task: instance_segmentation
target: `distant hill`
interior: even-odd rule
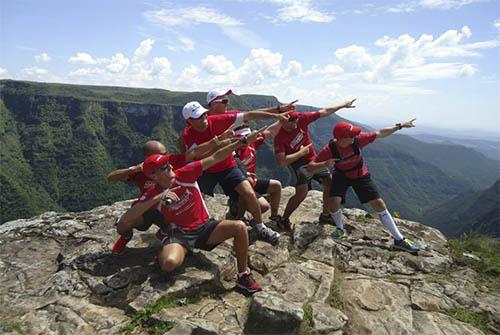
[[[39,83],[0,80],[0,144],[1,148],[0,173],[0,222],[32,216],[48,210],[80,211],[137,195],[134,187],[123,183],[106,183],[105,176],[113,169],[132,165],[142,161],[141,147],[148,139],[157,139],[165,143],[169,151],[176,152],[176,140],[185,123],[181,115],[182,105],[191,100],[205,101],[206,92],[175,92],[166,90]],[[391,210],[400,212],[403,217],[419,219],[426,210],[467,190],[472,182],[485,183],[487,178],[496,179],[487,171],[465,173],[469,167],[462,168],[456,157],[469,157],[469,149],[455,146],[442,152],[440,146],[434,147],[416,140],[408,141],[402,135],[379,140],[364,150],[367,162]],[[259,173],[262,177],[272,177],[281,180],[286,186],[289,176],[287,170],[277,167],[270,142],[262,148],[258,157]],[[279,103],[275,97],[258,95],[232,95],[231,108],[243,110],[275,106]],[[311,125],[311,134],[317,150],[328,141],[334,124],[340,120],[336,115]],[[432,159],[430,152],[440,156],[451,151],[455,160]],[[489,164],[487,159],[474,158],[478,165]],[[315,107],[299,106],[299,110],[311,110]],[[351,198],[347,205],[360,205]]]
[[[434,143],[452,145],[459,145],[467,147],[481,153],[487,157],[495,160],[500,162],[500,132],[498,135],[497,139],[493,140],[489,137],[483,139],[479,139],[459,138],[442,136],[426,133],[417,133],[415,134],[411,134],[410,136],[420,141],[428,143]]]
[[[457,237],[466,233],[483,234],[496,237],[500,237],[500,179],[491,186],[484,190],[475,192],[471,191],[458,195],[452,199],[441,204],[436,208],[428,212],[424,215],[424,223],[439,229],[446,235],[450,237]]]

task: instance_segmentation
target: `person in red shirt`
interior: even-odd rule
[[[371,178],[370,174],[362,156],[360,149],[371,143],[376,139],[386,137],[403,128],[414,128],[413,120],[403,123],[399,123],[394,126],[381,129],[375,132],[362,133],[360,128],[346,122],[341,122],[336,125],[333,132],[334,138],[330,143],[324,146],[308,167],[311,172],[319,169],[323,169],[329,166],[333,166],[332,184],[329,196],[330,209],[332,218],[336,225],[336,229],[331,236],[335,238],[346,238],[347,234],[342,223],[342,213],[340,208],[348,188],[352,187],[361,203],[369,203],[378,214],[380,219],[392,234],[396,248],[415,253],[420,251],[414,242],[403,237],[396,226],[392,217]]]
[[[287,121],[283,122],[281,128],[274,139],[275,156],[279,166],[288,166],[294,182],[295,194],[289,200],[284,211],[283,215],[278,224],[283,229],[287,231],[292,231],[292,226],[289,219],[291,215],[306,197],[308,192],[311,188],[312,178],[323,184],[323,210],[320,216],[320,221],[330,221],[328,206],[327,202],[331,180],[330,174],[327,169],[320,169],[312,174],[305,169],[316,154],[309,135],[308,125],[320,118],[328,116],[343,108],[354,108],[353,104],[356,99],[354,99],[337,106],[322,109],[318,111],[299,113],[291,113]]]
[[[256,197],[252,187],[238,167],[234,157],[231,155],[221,162],[207,169],[198,181],[201,191],[206,194],[212,196],[214,189],[217,184],[221,185],[224,193],[232,199],[242,198],[253,218],[253,224],[256,229],[258,237],[263,240],[275,245],[279,243],[279,234],[274,231],[263,224],[261,211]],[[269,118],[275,118],[279,120],[286,120],[288,113],[278,114],[259,111],[253,111],[242,113],[236,113],[207,116],[207,110],[201,106],[198,102],[194,101],[184,105],[182,113],[188,125],[183,131],[182,136],[187,150],[190,150],[202,143],[213,139],[218,140],[218,136],[229,128],[238,126],[247,121]]]
[[[270,220],[277,220],[282,187],[280,181],[273,179],[265,179],[257,178],[256,171],[257,155],[256,151],[264,142],[266,138],[273,136],[273,132],[268,129],[262,132],[262,138],[246,146],[241,147],[235,152],[235,156],[244,167],[246,174],[248,180],[252,186],[257,196],[262,213],[265,213],[270,207],[271,211]],[[236,136],[245,136],[251,133],[250,127],[243,125],[234,129]],[[243,216],[246,208],[244,203],[239,202],[239,207],[235,217],[239,218]],[[270,198],[270,205],[262,195],[269,194]]]
[[[144,173],[155,182],[155,186],[149,189],[139,200],[137,204],[129,209],[120,219],[120,224],[124,227],[131,228],[142,215],[151,208],[156,208],[166,219],[172,223],[173,228],[170,235],[162,241],[162,247],[158,259],[161,269],[166,272],[171,272],[182,265],[188,252],[195,248],[211,250],[227,239],[234,238],[234,248],[236,255],[238,271],[237,285],[248,292],[253,293],[261,290],[261,286],[254,280],[247,267],[248,251],[249,242],[247,228],[244,222],[231,220],[218,221],[210,219],[201,193],[196,182],[203,172],[224,161],[237,148],[256,140],[260,133],[256,131],[248,136],[237,140],[203,159],[189,163],[181,168],[174,170],[167,155],[156,154],[148,157],[144,162],[143,167]]]
[[[154,185],[154,181],[147,177],[143,172],[143,163],[124,169],[118,169],[111,172],[107,177],[108,182],[119,181],[123,181],[134,182],[139,189],[141,195]],[[169,233],[169,225],[160,214],[157,210],[153,209],[151,211],[147,211],[135,224],[133,228],[142,231],[147,231],[153,224],[159,227],[156,236],[160,240]],[[169,155],[169,162],[175,168],[179,168],[186,164],[186,162],[204,157],[213,152],[218,148],[214,141],[210,141],[186,153]],[[116,254],[123,254],[127,244],[133,237],[133,229],[125,231],[117,225],[117,230],[120,235],[113,245],[112,252]],[[154,154],[164,154],[166,150],[165,146],[159,141],[152,140],[145,143],[143,147],[144,158]],[[225,145],[229,143],[230,139],[222,139],[219,144]]]

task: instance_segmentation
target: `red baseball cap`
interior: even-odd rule
[[[143,170],[144,174],[148,177],[152,177],[151,176],[155,170],[164,165],[168,163],[169,163],[170,157],[172,155],[166,154],[167,155],[158,154],[154,154],[146,158],[143,164]]]
[[[347,122],[340,122],[334,127],[333,134],[335,139],[352,138],[353,138],[360,134],[361,130],[361,128],[353,125]]]

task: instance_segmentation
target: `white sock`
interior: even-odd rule
[[[345,230],[343,224],[342,219],[343,221],[342,213],[341,209],[340,209],[335,212],[330,214],[332,218],[335,223],[336,226],[340,229]]]
[[[386,209],[387,210],[378,213],[380,219],[384,224],[391,234],[395,239],[400,240],[404,238],[401,234],[396,226],[392,217],[388,210]]]
[[[238,278],[240,278],[244,275],[249,273],[248,269],[247,271],[240,273],[238,273]]]
[[[256,223],[255,226],[256,229],[259,230],[260,230],[266,227],[263,223]]]

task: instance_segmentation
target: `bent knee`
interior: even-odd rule
[[[176,259],[172,257],[167,257],[163,259],[160,264],[161,269],[165,272],[171,272],[173,271],[180,265]]]

